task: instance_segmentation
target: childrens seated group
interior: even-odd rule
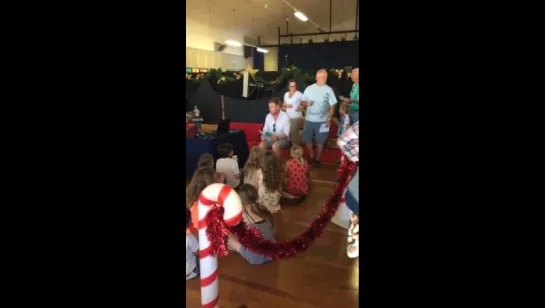
[[[242,171],[239,170],[238,162],[234,157],[233,145],[227,143],[220,145],[218,149],[219,158],[215,163],[212,155],[208,153],[201,155],[198,166],[186,190],[186,203],[189,219],[186,219],[186,251],[193,251],[198,231],[198,199],[201,192],[209,185],[215,183],[224,183],[235,189],[241,199],[244,209],[243,219],[249,226],[257,228],[265,239],[273,240],[275,235],[273,215],[281,210],[281,204],[296,204],[302,202],[308,192],[308,183],[309,171],[308,164],[302,157],[303,149],[295,144],[290,151],[291,157],[282,169],[273,153],[257,147],[252,148],[246,163]],[[268,257],[262,256],[243,248],[234,235],[229,235],[228,242],[229,249],[237,252],[251,264],[261,264],[271,261]],[[198,270],[190,253],[186,257],[186,279],[190,279],[198,275]]]
[[[202,154],[199,160],[198,166],[186,190],[186,279],[191,279],[199,275],[198,260],[198,242],[196,237],[198,222],[198,199],[201,192],[209,185],[215,183],[225,183],[236,190],[244,206],[243,220],[248,226],[257,228],[265,239],[274,240],[275,236],[275,227],[273,214],[281,211],[281,205],[288,204],[296,204],[302,202],[308,193],[308,186],[310,175],[309,163],[303,158],[303,149],[298,145],[293,145],[290,151],[290,158],[282,168],[279,164],[277,158],[272,152],[256,147],[252,148],[243,170],[239,170],[238,162],[234,154],[233,146],[229,143],[220,145],[218,149],[219,158],[215,163],[212,154]],[[352,212],[351,217],[351,224],[349,229],[347,251],[350,258],[358,257],[359,228],[357,181],[359,177],[356,173],[346,192],[346,204]],[[359,161],[358,142],[359,122],[349,127],[346,106],[341,106],[341,124],[339,128],[339,136],[338,145],[348,159],[355,162]],[[229,234],[227,244],[229,249],[238,253],[251,264],[262,264],[272,261],[268,257],[257,254],[243,247],[234,235]]]

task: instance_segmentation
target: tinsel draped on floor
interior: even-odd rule
[[[249,227],[242,221],[236,226],[232,227],[226,226],[223,221],[223,207],[216,207],[209,212],[207,216],[207,235],[216,253],[220,256],[225,256],[228,254],[227,241],[227,236],[230,231],[237,236],[241,244],[248,249],[254,252],[274,259],[294,257],[308,249],[315,239],[322,236],[325,228],[337,211],[341,197],[356,170],[356,164],[343,157],[342,163],[338,171],[337,183],[334,190],[333,194],[321,209],[317,218],[310,224],[309,228],[296,238],[291,240],[273,241],[263,239],[257,228]]]

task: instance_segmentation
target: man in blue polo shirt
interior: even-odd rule
[[[334,112],[335,105],[337,100],[333,91],[326,83],[328,75],[326,69],[321,69],[316,74],[316,83],[306,88],[303,94],[301,101],[300,106],[306,107],[306,113],[302,136],[302,142],[306,144],[310,154],[310,161],[316,167],[320,167],[320,160],[324,145],[327,140],[329,133],[329,129]],[[316,155],[314,155],[313,146],[313,137],[316,139],[317,145]]]

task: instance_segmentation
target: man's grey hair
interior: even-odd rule
[[[317,74],[317,75],[321,73],[325,73],[327,76],[328,73],[326,69],[322,69],[318,70],[316,74]]]
[[[354,72],[360,73],[359,72],[359,68],[355,68],[351,71]]]

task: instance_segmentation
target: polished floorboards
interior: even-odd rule
[[[249,308],[286,307],[308,308],[315,307],[342,307],[349,308],[358,306],[359,286],[358,282],[359,270],[359,259],[348,259],[346,252],[347,230],[330,222],[322,236],[304,253],[291,259],[281,259],[265,265],[249,265],[237,252],[230,252],[228,256],[219,258],[219,278],[220,308],[245,307]],[[309,195],[303,204],[295,206],[283,206],[280,213],[276,218],[278,240],[287,240],[295,238],[305,230],[317,215],[321,207],[331,195],[336,181],[337,164],[322,164],[321,168],[312,170]],[[201,307],[199,277],[186,281],[186,306],[193,308]]]

